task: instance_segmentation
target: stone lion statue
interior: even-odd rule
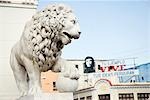
[[[64,60],[60,57],[61,55],[61,49],[66,45],[70,43],[71,43],[72,39],[78,39],[80,36],[81,31],[80,33],[79,25],[76,18],[71,9],[67,6],[63,4],[52,4],[47,6],[44,10],[37,12],[31,19],[31,20],[26,23],[23,33],[20,39],[13,47],[11,51],[10,62],[11,67],[13,71],[17,86],[22,96],[28,95],[32,95],[37,93],[41,93],[41,72],[45,72],[46,71],[51,70],[55,72],[61,72],[62,77],[77,81],[78,77],[79,79],[79,74],[77,69],[73,66],[69,66],[68,62]]]

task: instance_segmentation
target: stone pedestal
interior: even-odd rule
[[[73,93],[44,93],[40,95],[37,94],[37,95],[26,96],[19,99],[17,100],[73,100]]]

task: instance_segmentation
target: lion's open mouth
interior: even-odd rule
[[[68,37],[68,38],[72,39],[72,36],[66,32],[64,32],[62,33]]]

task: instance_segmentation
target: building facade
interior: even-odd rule
[[[148,99],[150,96],[150,88],[149,77],[149,71],[150,65],[149,63],[137,66],[135,66],[134,59],[123,59],[103,60],[94,60],[94,68],[95,72],[88,71],[90,72],[85,71],[85,60],[73,59],[66,60],[72,63],[70,66],[74,66],[78,69],[81,76],[79,80],[79,86],[76,92],[74,92],[74,100],[148,100]],[[45,76],[43,79],[42,77],[43,82],[43,90],[45,89],[45,91],[54,92],[52,91],[58,92],[56,87],[55,86],[56,79],[58,75],[55,75],[55,78],[47,80],[46,81],[46,77],[52,76],[50,73],[53,73],[51,72],[46,72],[44,76]],[[144,80],[144,81],[142,80],[143,78]],[[48,87],[46,88],[44,88],[44,87]],[[144,73],[143,71],[144,69]]]
[[[133,61],[128,61],[124,59],[124,61],[120,60],[102,61],[97,61],[95,60],[96,65],[95,68],[96,72],[92,73],[84,73],[81,80],[79,80],[83,82],[82,85],[79,81],[79,86],[83,87],[81,88],[79,88],[74,94],[74,100],[149,100],[150,98],[150,90],[149,75],[150,77],[149,71],[150,67],[150,63],[145,64],[137,66],[135,66],[134,59],[132,64],[131,62]],[[110,64],[106,64],[106,66],[103,65],[104,62],[108,62]],[[106,70],[104,72],[104,69],[108,69]],[[100,69],[100,71],[98,70],[96,69]]]
[[[36,11],[37,7],[37,0],[0,0],[0,100],[10,100],[18,95],[18,89],[17,89],[13,73],[9,63],[10,54],[12,46],[19,40],[25,25],[25,24],[32,16]]]

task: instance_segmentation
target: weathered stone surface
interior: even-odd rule
[[[59,56],[61,56],[61,49],[66,45],[70,43],[72,39],[78,39],[80,36],[80,32],[79,25],[76,18],[71,9],[67,6],[63,4],[53,4],[48,6],[43,10],[36,13],[29,22],[27,22],[22,35],[20,39],[14,46],[11,51],[10,64],[12,68],[16,82],[18,88],[21,96],[28,95],[33,95],[39,93],[41,93],[41,72],[50,70],[50,69],[55,72],[61,72],[62,77],[68,78],[73,80],[74,81],[78,81],[76,80],[80,77],[79,76],[78,70],[74,67],[76,66],[69,66],[72,64],[69,64]],[[61,81],[58,81],[59,86],[63,87],[63,85],[61,85]],[[64,91],[68,91],[69,88],[65,90],[67,88],[63,88],[63,92]],[[69,91],[70,91],[74,90],[71,88]],[[72,87],[77,87],[75,86],[72,85]]]

